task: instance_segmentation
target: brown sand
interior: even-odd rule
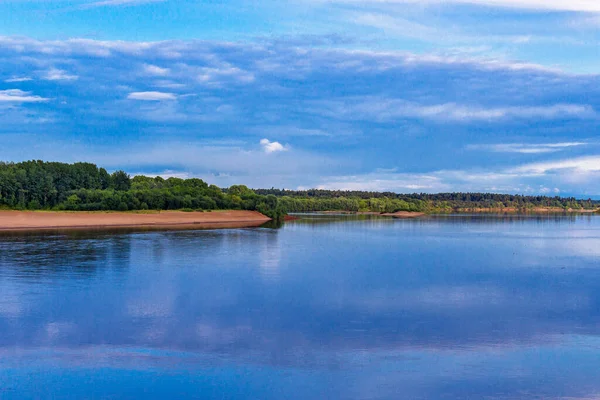
[[[261,225],[271,219],[256,211],[236,211],[190,212],[164,211],[160,212],[136,213],[102,212],[38,212],[0,211],[0,231],[33,230],[118,228],[149,228],[172,229],[210,228],[252,227]]]

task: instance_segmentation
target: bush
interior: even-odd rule
[[[30,210],[37,210],[41,208],[41,206],[38,200],[34,200],[30,201],[27,207]]]

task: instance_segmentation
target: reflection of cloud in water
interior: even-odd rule
[[[597,263],[580,263],[582,258],[588,261],[595,261],[600,258],[600,237],[565,237],[563,238],[552,238],[540,239],[538,238],[527,241],[527,248],[524,248],[524,253],[528,255],[530,260],[529,265],[534,266],[559,267],[570,266],[595,268],[599,267]],[[549,263],[538,256],[541,251],[551,255],[561,262]]]
[[[243,325],[222,328],[203,320],[196,325],[196,331],[199,338],[208,348],[226,345],[230,345],[244,341],[245,342],[248,340],[249,336],[253,334],[251,326]]]
[[[19,285],[12,285],[6,281],[2,281],[2,274],[0,269],[0,317],[11,318],[16,318],[20,316],[25,312],[24,297],[25,297],[22,292],[25,289]]]
[[[334,374],[343,370],[345,379],[335,388],[363,394],[362,399],[401,391],[408,398],[443,398],[440,393],[458,393],[457,398],[483,398],[493,381],[506,388],[504,394],[527,393],[534,373],[552,384],[547,390],[534,385],[547,398],[598,393],[599,387],[583,387],[580,391],[563,390],[569,379],[593,379],[590,365],[596,365],[600,347],[593,339],[600,336],[600,294],[598,290],[600,276],[591,268],[559,268],[563,266],[597,266],[598,233],[595,222],[544,223],[523,221],[504,223],[480,222],[476,229],[464,222],[439,221],[425,222],[354,220],[345,223],[319,224],[297,223],[281,230],[244,230],[134,234],[116,239],[107,235],[68,242],[58,237],[48,238],[41,248],[58,247],[44,256],[33,239],[0,245],[19,249],[20,254],[0,254],[0,366],[7,363],[7,349],[18,347],[35,359],[37,347],[62,347],[65,351],[55,357],[94,366],[109,365],[116,368],[183,365],[199,368],[218,360],[250,368],[306,369]],[[575,334],[586,335],[575,345],[567,339]],[[84,274],[76,267],[85,264]],[[63,258],[72,250],[73,258]]]
[[[50,322],[45,325],[46,339],[50,342],[52,342],[71,333],[77,329],[77,325],[73,323],[67,322]]]
[[[368,312],[401,311],[420,310],[428,313],[447,314],[453,312],[460,313],[470,310],[485,309],[491,312],[498,310],[505,313],[511,310],[525,312],[537,312],[550,309],[554,312],[573,311],[577,309],[585,309],[591,305],[592,301],[586,293],[553,293],[532,288],[530,293],[520,293],[512,292],[500,287],[489,285],[472,285],[470,286],[433,286],[417,290],[369,292],[363,296],[358,296],[351,300],[347,306],[351,304]],[[524,303],[528,305],[527,309],[522,308]]]
[[[259,256],[260,264],[260,270],[261,274],[267,281],[272,280],[274,281],[280,279],[281,257],[281,248],[278,242],[278,236],[276,232],[266,231],[261,235],[259,244],[260,248]]]
[[[113,248],[114,254],[104,256],[111,260],[133,260],[119,280],[106,280],[104,273],[89,279],[87,291],[69,290],[72,274],[61,272],[54,275],[67,285],[64,292],[45,291],[28,298],[41,310],[42,322],[56,310],[64,320],[77,321],[77,330],[65,333],[56,340],[77,345],[83,337],[86,342],[221,351],[258,352],[281,355],[279,362],[293,363],[292,350],[300,350],[307,354],[323,351],[389,349],[474,347],[538,343],[553,334],[580,331],[600,334],[600,329],[593,322],[597,313],[593,307],[598,297],[593,278],[587,285],[571,280],[575,276],[565,275],[558,281],[543,275],[547,282],[540,281],[539,272],[519,272],[519,276],[504,266],[513,249],[547,263],[553,260],[524,240],[500,243],[492,260],[489,256],[487,242],[469,242],[467,255],[453,242],[432,242],[429,238],[406,238],[404,223],[385,222],[390,229],[377,232],[369,220],[363,232],[354,220],[351,234],[315,236],[311,226],[296,225],[294,235],[281,237],[279,231],[261,230],[155,233],[130,235],[127,246],[114,246],[112,237],[90,238],[98,248]],[[4,343],[18,342],[25,347],[38,345],[40,335],[33,333],[40,328],[26,319],[18,296],[23,294],[24,287],[13,287],[13,299],[5,300],[5,313],[28,323],[30,332],[25,332],[17,325],[6,325]],[[85,316],[97,313],[102,322],[98,324]],[[151,250],[154,243],[163,248],[159,257]],[[109,272],[100,259],[95,267],[104,272]],[[70,245],[76,249],[90,246],[76,243]],[[362,246],[367,239],[370,245],[368,253]],[[410,232],[420,232],[409,224]],[[487,268],[470,264],[479,262]],[[57,246],[65,246],[58,238]]]
[[[439,351],[358,351],[338,353],[335,358],[316,354],[307,362],[298,364],[312,368],[271,369],[252,356],[232,361],[229,355],[216,357],[208,353],[100,345],[76,348],[44,347],[37,349],[0,349],[0,381],[9,370],[13,377],[23,373],[16,368],[25,365],[48,374],[60,372],[59,380],[64,378],[64,370],[84,369],[89,377],[123,374],[123,370],[144,372],[154,377],[143,380],[146,389],[154,382],[172,378],[178,389],[187,384],[198,384],[195,380],[189,382],[189,377],[215,379],[238,389],[242,387],[248,389],[251,381],[263,387],[272,389],[273,379],[282,379],[284,374],[288,390],[310,387],[321,391],[320,396],[307,398],[384,399],[408,398],[413,399],[507,399],[539,398],[556,400],[593,398],[600,390],[596,377],[597,361],[593,354],[586,355],[576,348],[552,344],[536,346],[526,349],[510,349],[503,351],[471,352]],[[282,398],[302,398],[291,392],[281,392]],[[316,378],[327,382],[325,389],[319,387]],[[265,398],[274,398],[272,392],[265,392]],[[231,373],[240,374],[237,379],[231,380]],[[302,354],[295,354],[299,358],[309,360]]]
[[[600,258],[600,238],[584,238],[586,239],[568,240],[558,243],[558,246],[562,249],[567,257],[570,251],[574,256],[587,257]]]
[[[172,314],[173,304],[173,300],[168,297],[161,296],[158,298],[149,298],[156,292],[150,292],[147,298],[141,298],[130,301],[127,307],[127,314],[132,317],[137,318],[147,318],[151,317],[154,318],[167,317]]]

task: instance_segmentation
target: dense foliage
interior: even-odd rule
[[[408,211],[437,212],[444,212],[493,209],[494,210],[510,209],[523,210],[538,208],[567,209],[595,209],[600,205],[596,201],[571,198],[482,193],[398,194],[390,192],[340,191],[314,189],[303,191],[295,191],[275,189],[259,189],[255,192],[262,195],[274,195],[279,198],[279,202],[286,212],[329,211],[364,211],[385,212]]]
[[[256,210],[277,220],[287,212],[332,211],[362,211],[385,212],[408,211],[440,212],[463,211],[478,209],[513,209],[524,210],[538,207],[568,209],[596,209],[599,204],[591,200],[580,200],[569,198],[478,193],[400,194],[389,192],[337,191],[320,190],[294,191],[275,189],[260,189],[254,191],[238,184],[225,190],[198,179],[188,179],[136,176],[132,178],[123,171],[117,171],[111,174],[91,163],[66,164],[53,162],[28,161],[19,163],[0,163],[0,207],[12,209],[80,210],[85,211],[114,210],[198,210],[231,209]]]
[[[36,161],[17,163],[0,163],[0,207],[15,209],[77,210],[86,211],[113,210],[123,211],[132,210],[177,210],[181,209],[194,210],[232,209],[255,210],[276,219],[284,215],[275,195],[259,195],[244,186],[233,186],[226,190],[210,185],[199,179],[185,179],[137,176],[131,179],[123,170],[110,174],[104,169],[89,163],[80,163],[70,164]]]

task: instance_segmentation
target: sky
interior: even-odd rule
[[[264,1],[238,0],[0,0],[0,160],[89,161],[113,170],[122,169],[131,174],[198,177],[223,187],[242,183],[254,188],[386,190],[402,193],[467,191],[554,195],[600,198],[600,140],[597,136],[600,118],[600,0],[318,0]]]

